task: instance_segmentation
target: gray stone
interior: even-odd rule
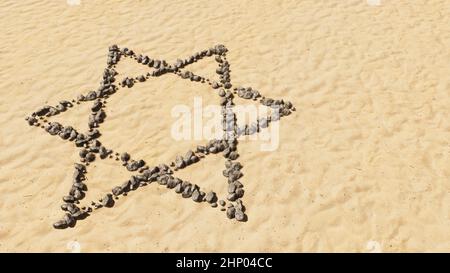
[[[143,82],[147,79],[142,75],[137,78],[139,82]]]
[[[92,105],[91,109],[93,112],[99,111],[102,107],[103,104],[102,103],[100,100],[96,100],[98,101],[95,101],[93,107]]]
[[[123,193],[123,191],[122,187],[118,186],[116,188],[115,186],[112,190],[112,193],[116,196],[117,196]]]
[[[188,198],[192,196],[191,187],[189,186],[187,187],[185,187],[182,193],[182,197],[184,198]]]
[[[67,223],[65,222],[67,221],[61,220],[58,221],[53,224],[53,227],[56,229],[64,229],[68,227]]]
[[[229,159],[232,160],[236,160],[239,156],[237,152],[235,151],[231,152],[230,153],[228,156]]]
[[[108,149],[107,149],[103,146],[102,145],[99,149],[99,154],[101,159],[103,159],[107,157],[108,155],[112,153],[112,151]]]
[[[234,207],[229,207],[226,212],[227,218],[232,219],[235,217],[235,213],[236,211]]]
[[[245,219],[245,215],[242,211],[237,209],[236,211],[235,209],[235,219],[238,221],[244,221]]]
[[[220,87],[220,83],[219,85],[218,83],[214,81],[211,85],[212,88],[215,89],[219,88]]]
[[[227,197],[228,200],[230,201],[234,201],[238,198],[237,197],[235,193],[230,193]]]
[[[95,154],[91,152],[90,152],[86,154],[85,159],[89,162],[91,162],[95,160]]]
[[[70,214],[66,213],[64,217],[63,218],[63,219],[69,227],[70,226],[72,225],[75,224],[75,220],[73,216]]]
[[[177,184],[175,188],[175,192],[178,193],[178,194],[183,192],[183,191],[181,183],[179,184]]]
[[[114,201],[111,194],[109,194],[109,193],[105,195],[101,200],[101,202],[102,206],[107,207],[112,207],[114,203]]]
[[[178,168],[184,168],[185,166],[185,162],[183,158],[181,156],[177,156],[175,160],[175,166]]]
[[[128,171],[134,171],[138,170],[141,166],[141,163],[138,161],[133,161],[129,163],[128,163],[126,167]]]
[[[230,194],[235,193],[235,192],[237,188],[235,184],[233,183],[229,183],[228,188],[228,193]]]
[[[200,202],[202,201],[202,197],[199,191],[198,190],[194,190],[192,194],[192,200],[194,200],[196,202]]]
[[[85,173],[86,172],[86,168],[85,165],[77,163],[73,164],[75,165],[75,169],[82,173]]]
[[[217,199],[216,195],[217,194],[211,191],[209,193],[208,191],[208,195],[207,193],[205,199],[208,203],[215,203]]]
[[[237,198],[242,198],[244,194],[244,189],[242,188],[237,188],[235,192]]]
[[[122,153],[120,157],[121,161],[126,162],[130,159],[130,155],[129,154],[125,152],[126,153]]]
[[[64,202],[72,203],[75,202],[75,198],[73,196],[69,195],[68,196],[64,196],[63,199]]]
[[[73,197],[77,200],[79,200],[83,198],[83,193],[78,189],[76,189],[73,194]]]
[[[27,117],[25,120],[27,121],[30,126],[31,126],[37,123],[38,121],[35,117],[31,116],[32,117]]]

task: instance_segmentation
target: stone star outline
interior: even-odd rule
[[[89,216],[92,211],[104,207],[112,207],[119,196],[125,196],[130,191],[154,182],[173,190],[184,198],[190,198],[196,202],[207,202],[213,207],[220,206],[228,218],[240,221],[247,221],[247,217],[242,200],[244,193],[243,184],[238,180],[244,175],[241,171],[243,167],[237,160],[239,156],[237,149],[239,136],[257,134],[261,128],[267,128],[271,122],[278,121],[280,117],[289,115],[295,108],[290,102],[263,97],[258,91],[251,88],[232,88],[230,73],[230,65],[226,57],[228,50],[225,46],[220,44],[196,53],[185,59],[179,59],[171,65],[164,60],[154,59],[141,54],[137,54],[132,50],[114,45],[109,47],[107,63],[100,85],[97,90],[89,92],[70,101],[62,100],[55,106],[44,105],[25,119],[29,125],[43,128],[50,134],[72,142],[79,150],[80,162],[75,164],[74,169],[73,182],[68,195],[64,196],[61,208],[65,213],[62,219],[54,223],[53,227],[59,229],[74,227],[77,221]],[[222,111],[223,138],[210,140],[206,145],[196,147],[195,152],[191,150],[187,152],[185,156],[178,156],[170,165],[162,164],[150,167],[141,159],[132,159],[128,153],[119,154],[111,149],[106,148],[99,140],[100,136],[100,124],[104,122],[106,114],[103,108],[108,98],[123,88],[130,88],[153,77],[158,77],[168,73],[172,73],[186,80],[209,84],[213,90],[218,89]],[[92,201],[90,206],[79,208],[79,200],[84,199],[87,188],[85,182],[88,163],[98,158],[103,159],[115,157],[129,171],[134,173],[129,180],[115,187],[101,199],[97,202]],[[198,185],[180,179],[174,176],[174,172],[197,162],[209,155],[221,153],[226,159],[223,174],[228,179],[228,206],[224,200],[218,200],[216,193],[212,191],[206,193],[202,191]],[[244,99],[258,100],[262,104],[272,108],[272,114],[266,117],[259,118],[256,122],[239,127],[236,123],[236,117],[233,111],[233,99],[235,95]],[[65,126],[57,122],[48,122],[46,118],[68,111],[73,107],[84,102],[93,102],[88,122],[89,129],[86,133],[81,133],[71,126]],[[154,69],[152,72],[133,78],[126,77],[119,82],[114,78],[118,74],[115,69],[121,58],[131,58],[141,64]],[[189,65],[205,58],[213,56],[218,64],[216,71],[219,76],[220,81],[216,82],[183,69]]]

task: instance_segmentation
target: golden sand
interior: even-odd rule
[[[3,0],[0,4],[0,93],[0,195],[0,252],[33,251],[43,252],[142,251],[158,252],[187,251],[255,251],[298,252],[349,251],[353,252],[450,251],[450,43],[449,4],[447,0],[423,1],[384,0],[270,1],[82,1]],[[110,209],[101,209],[72,228],[56,231],[51,224],[63,215],[59,208],[71,182],[73,163],[78,160],[78,150],[71,144],[26,124],[25,117],[44,104],[53,104],[97,87],[105,64],[108,46],[118,44],[155,57],[173,61],[219,43],[227,45],[233,84],[255,87],[268,97],[290,99],[298,110],[280,122],[280,147],[274,152],[262,152],[254,141],[240,144],[240,161],[244,166],[245,203],[249,220],[244,223],[228,220],[221,211],[180,198],[171,191],[156,185],[147,186],[131,193]],[[120,151],[128,151],[152,164],[170,161],[178,154],[192,148],[198,141],[175,141],[170,137],[172,107],[178,104],[192,105],[193,96],[201,96],[206,104],[217,103],[216,96],[207,94],[202,86],[194,86],[162,76],[111,98],[107,110],[108,117],[102,128],[104,142]],[[87,200],[96,199],[129,176],[128,172],[111,161],[96,161],[89,168]],[[180,172],[180,177],[219,191],[227,190],[222,174],[223,160],[216,156]],[[86,129],[89,105],[83,105],[52,119]],[[143,73],[145,69],[124,63],[121,69]],[[212,74],[207,63],[196,68]]]

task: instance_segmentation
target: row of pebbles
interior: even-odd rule
[[[241,199],[244,194],[243,185],[239,180],[243,175],[241,171],[243,167],[240,162],[236,161],[239,156],[237,148],[238,143],[237,136],[236,116],[233,111],[234,102],[233,101],[234,96],[231,90],[232,86],[230,72],[230,65],[226,58],[226,51],[221,55],[216,56],[215,59],[219,66],[216,71],[219,76],[221,86],[224,87],[219,90],[218,94],[221,98],[220,104],[222,107],[222,112],[223,118],[222,122],[223,128],[224,150],[222,151],[223,155],[227,160],[225,162],[225,170],[223,170],[223,174],[228,180],[228,193],[227,200],[236,204],[229,203],[226,210],[226,216],[230,219],[234,218],[238,221],[246,221],[247,217],[245,213],[245,208],[242,203]]]
[[[119,62],[121,55],[118,46],[114,45],[109,48],[107,66],[104,70],[102,80],[97,90],[90,91],[85,95],[79,94],[74,102],[78,103],[92,101],[94,102],[89,117],[88,124],[89,130],[84,134],[76,132],[71,126],[64,127],[58,123],[49,123],[45,130],[51,134],[58,132],[61,138],[75,141],[75,145],[80,148],[79,154],[80,158],[80,163],[76,163],[73,178],[73,183],[68,195],[63,197],[64,202],[61,206],[61,209],[66,212],[62,219],[54,223],[53,227],[57,229],[62,229],[74,226],[77,220],[83,219],[89,215],[92,210],[92,206],[79,208],[77,205],[81,199],[83,199],[87,190],[87,186],[85,182],[86,167],[90,162],[94,161],[97,155],[103,160],[113,153],[113,151],[103,146],[97,138],[101,135],[98,129],[97,129],[107,116],[104,109],[108,97],[116,92],[117,88],[114,83],[115,77],[118,73],[114,70],[114,66]],[[102,206],[111,207],[115,204],[111,194],[108,194],[100,200]],[[93,208],[98,208],[96,203],[92,201]],[[66,103],[69,108],[73,105]]]
[[[234,95],[246,99],[260,100],[262,104],[279,110],[280,116],[287,116],[295,109],[290,102],[270,99],[261,96],[258,91],[251,88],[232,88],[230,73],[230,65],[226,58],[227,49],[222,44],[196,53],[185,59],[179,59],[172,65],[163,60],[153,59],[147,56],[136,54],[131,50],[113,45],[109,49],[106,67],[98,89],[89,92],[85,95],[80,94],[77,98],[71,101],[61,101],[55,106],[45,106],[32,113],[26,120],[29,125],[44,128],[50,135],[57,135],[66,140],[72,141],[79,148],[80,162],[75,164],[73,181],[69,194],[63,197],[61,208],[65,213],[62,219],[54,223],[54,227],[60,229],[74,226],[77,220],[84,219],[95,209],[103,207],[112,207],[121,194],[125,196],[130,191],[154,182],[173,190],[184,198],[190,198],[196,202],[207,202],[213,207],[221,206],[221,210],[225,211],[228,218],[246,222],[245,208],[241,199],[244,194],[243,184],[238,180],[243,176],[241,170],[243,166],[235,160],[239,157],[237,150],[237,136],[257,131],[247,128],[238,128],[236,124],[236,117],[232,110]],[[138,82],[144,82],[151,77],[157,77],[167,73],[174,73],[182,78],[203,83],[207,82],[214,89],[218,89],[222,109],[224,134],[222,140],[212,140],[203,146],[198,146],[195,152],[189,151],[183,156],[177,156],[175,161],[170,164],[174,169],[164,164],[152,167],[147,166],[143,160],[133,160],[128,153],[115,153],[116,159],[121,161],[123,166],[130,172],[137,172],[131,178],[113,189],[96,202],[92,201],[91,206],[79,208],[79,203],[84,197],[87,190],[86,179],[86,168],[97,156],[101,159],[113,158],[114,151],[104,147],[98,139],[100,135],[99,128],[100,124],[104,122],[106,115],[104,110],[108,97],[117,92],[119,86],[131,88]],[[216,192],[211,191],[205,192],[197,185],[180,179],[173,176],[173,172],[198,162],[206,155],[221,153],[226,158],[224,174],[228,181],[228,194],[227,199],[230,203],[223,200],[218,200]],[[88,122],[89,130],[85,133],[80,133],[70,126],[64,126],[57,122],[47,122],[46,118],[56,115],[79,103],[89,101],[93,102]],[[122,57],[128,57],[155,70],[135,78],[125,78],[116,85],[115,80],[116,74],[115,67]],[[214,56],[218,66],[216,72],[219,76],[219,82],[208,80],[189,71],[180,71],[186,66],[206,57]],[[267,125],[271,122],[279,119],[274,116],[259,120],[255,126]],[[42,126],[41,121],[47,123]]]

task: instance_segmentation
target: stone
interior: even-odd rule
[[[85,159],[89,162],[91,162],[95,160],[95,154],[91,152],[90,152],[86,154]]]
[[[53,224],[53,227],[56,229],[64,229],[68,227],[67,223],[65,222],[67,221],[61,220],[58,221]]]
[[[235,217],[235,213],[236,211],[234,207],[229,207],[226,212],[227,218],[232,219]]]
[[[185,162],[181,156],[177,156],[174,163],[176,164],[174,165],[178,168],[184,168],[186,164],[185,163]]]
[[[77,183],[73,183],[73,187],[74,187],[80,190],[81,191],[83,191],[87,189],[87,187],[84,183],[80,182],[75,182]]]
[[[109,193],[105,195],[101,200],[101,202],[102,206],[107,207],[112,207],[114,203],[114,201],[111,194],[109,194]]]
[[[211,191],[207,193],[205,198],[206,202],[211,203],[215,203],[217,199],[216,195],[217,194]]]
[[[238,198],[237,197],[235,193],[230,193],[227,197],[228,200],[230,201],[234,201]]]
[[[69,137],[69,141],[72,141],[76,139],[78,135],[78,133],[74,130],[72,130]]]
[[[91,111],[95,112],[99,111],[102,107],[103,104],[102,103],[100,100],[96,100],[98,101],[95,101],[93,106],[91,107]]]
[[[63,218],[63,219],[66,223],[68,226],[73,226],[71,225],[75,224],[75,220],[73,216],[70,214],[66,213],[64,217]]]
[[[126,162],[130,159],[130,155],[129,154],[125,152],[126,153],[122,153],[120,157],[121,161]]]
[[[131,176],[131,177],[129,181],[130,189],[134,190],[138,188],[140,184],[140,182],[137,178],[136,176]]]
[[[70,215],[75,219],[83,219],[85,217],[86,213],[85,211],[79,210],[78,211]]]
[[[229,183],[228,188],[228,193],[230,194],[235,193],[235,192],[237,188],[235,184],[233,183]]]
[[[192,200],[196,202],[200,202],[202,201],[202,197],[199,191],[197,189],[193,191],[192,196]]]
[[[86,167],[84,165],[77,163],[75,163],[75,169],[81,172],[81,173],[85,173],[86,171]]]
[[[167,175],[161,175],[163,176],[159,176],[157,179],[158,183],[161,185],[167,185],[168,181],[170,177]]]
[[[129,163],[128,163],[126,167],[128,171],[134,171],[138,170],[141,166],[141,165],[139,161],[133,161]]]
[[[74,190],[73,197],[77,200],[79,200],[83,198],[83,194],[79,189],[75,189],[77,190]]]
[[[147,79],[142,75],[137,78],[139,82],[143,82]]]
[[[85,158],[88,153],[87,149],[84,148],[80,150],[79,155],[81,158]]]
[[[31,126],[37,123],[38,121],[35,117],[31,116],[32,117],[27,117],[25,120],[27,121],[30,126]]]
[[[87,100],[95,100],[97,97],[97,93],[95,91],[92,91],[88,92],[88,93],[85,98]]]
[[[242,198],[244,194],[244,189],[242,188],[237,188],[235,191],[235,193],[237,198]]]
[[[68,196],[64,196],[63,199],[64,202],[72,203],[75,202],[75,198],[73,196],[69,195]]]
[[[242,202],[239,198],[236,202],[235,208],[237,209],[235,210],[241,210],[243,212],[245,211],[245,207],[244,207]]]
[[[115,186],[112,190],[112,193],[116,196],[117,196],[123,193],[123,191],[122,187],[118,186],[116,188]]]
[[[41,116],[43,116],[50,112],[51,106],[45,105],[47,106],[44,106],[40,108],[36,111],[32,114],[34,115]]]
[[[223,200],[219,200],[219,202],[218,202],[220,206],[223,206],[221,207],[225,206],[226,202]]]
[[[237,152],[235,151],[231,152],[230,153],[228,156],[229,159],[232,160],[236,160],[239,156]]]
[[[182,197],[184,198],[188,198],[192,196],[191,188],[189,185],[188,187],[184,187],[184,189],[182,193]]]
[[[103,146],[102,145],[99,149],[99,154],[101,159],[105,159],[108,155],[112,153],[112,151],[107,149]]]
[[[226,93],[224,89],[220,89],[218,94],[219,94],[220,97],[225,97]]]
[[[236,211],[235,209],[235,219],[238,221],[244,221],[245,219],[245,215],[242,211],[237,209]]]
[[[214,81],[211,85],[212,88],[214,89],[218,89],[220,86],[220,84]]]
[[[182,186],[181,183],[179,184],[177,184],[175,188],[175,192],[179,194],[183,192]]]

